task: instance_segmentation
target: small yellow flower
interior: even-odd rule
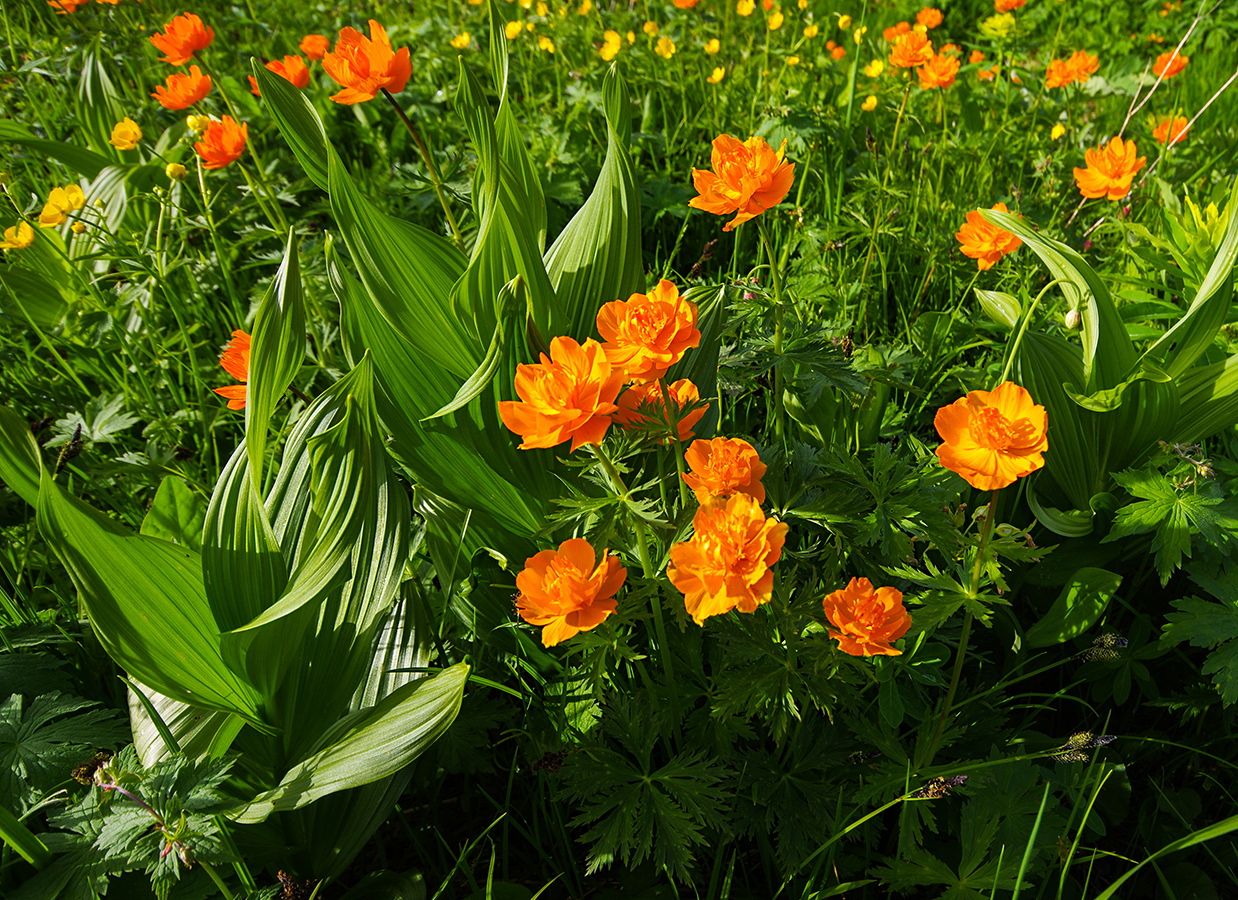
[[[70,230],[75,234],[83,234],[87,229],[86,223],[80,222],[75,222],[70,226]]]
[[[651,20],[645,22],[642,27],[642,32],[649,36],[653,36],[657,35],[659,31],[659,27],[657,23]]]
[[[926,34],[928,30],[926,26],[920,23],[918,23],[911,27],[914,31],[920,34]]]
[[[537,16],[544,18],[548,15],[549,11],[548,6],[543,2],[538,2],[535,11]]]
[[[536,26],[534,22],[530,21],[531,22],[527,22],[525,27],[527,32],[533,32]]]
[[[508,40],[513,40],[520,35],[523,30],[523,26],[521,22],[517,21],[511,21],[506,24],[504,30],[506,36]]]
[[[186,124],[189,131],[196,136],[200,136],[210,124],[210,117],[203,115],[189,115],[186,119]]]
[[[722,81],[726,73],[724,67],[716,67],[706,79],[709,84],[717,84]]]
[[[520,7],[526,10],[530,9],[532,5],[532,0],[518,0]]]
[[[52,189],[40,215],[39,220],[40,227],[54,227],[63,224],[67,219],[69,213],[80,210],[84,207],[85,203],[84,191],[77,185],[69,185],[63,188],[57,187]]]
[[[177,181],[183,180],[187,175],[187,170],[184,165],[177,163],[170,163],[165,168],[165,174],[170,180]]]
[[[471,39],[471,35],[467,32],[461,32],[450,40],[450,45],[457,50],[463,50],[469,46]]]
[[[593,0],[582,0],[582,1],[577,11],[579,16],[588,16],[593,11],[594,7]]]
[[[843,14],[839,19],[838,24],[839,29],[844,30],[849,29],[852,23],[852,16]]]
[[[1006,39],[1014,30],[1018,22],[1013,15],[1008,12],[988,17],[980,23],[979,30],[984,36],[994,39]]]
[[[126,151],[135,149],[142,137],[141,128],[131,119],[127,117],[115,125],[111,133],[109,142],[119,150]]]
[[[753,12],[755,8],[755,0],[738,0],[736,7],[737,14],[744,17],[750,16]]]
[[[798,56],[792,55],[787,58],[786,63],[789,66],[798,66],[800,59]]]
[[[803,36],[808,39],[814,38],[819,32],[819,26],[814,23],[805,27],[803,31]]]
[[[868,30],[867,26],[861,26],[854,31],[853,36],[854,43],[859,46]]]
[[[555,52],[555,43],[548,37],[544,35],[538,38],[538,45],[539,49],[543,50],[553,55]]]
[[[3,240],[0,240],[0,249],[24,249],[33,243],[35,236],[34,228],[28,223],[24,221],[5,229]]]
[[[626,39],[629,44],[634,43],[636,39],[636,35],[634,31],[630,30],[626,32]]]
[[[875,109],[877,105],[877,97],[874,95],[870,95],[865,98],[860,107],[865,111],[871,111]]]
[[[720,40],[713,38],[708,40],[704,46],[704,51],[710,55],[716,55],[720,50]]]
[[[1066,129],[1064,125],[1060,123],[1056,123],[1053,127],[1050,134],[1052,140],[1056,141],[1062,137],[1065,133]]]
[[[808,7],[808,0],[798,0],[797,7],[801,10],[806,10]]]
[[[676,47],[673,41],[669,38],[665,37],[658,38],[655,48],[655,52],[663,58],[668,60],[673,56],[676,51]]]
[[[617,55],[622,45],[622,39],[618,32],[611,30],[606,30],[603,36],[604,40],[603,45],[599,51],[599,54],[603,60],[609,62]]]
[[[771,15],[767,18],[767,28],[771,31],[778,30],[783,25],[785,17],[780,8],[776,7]]]
[[[863,72],[866,77],[873,78],[877,78],[883,73],[885,66],[884,62],[880,59],[876,59],[863,67]]]

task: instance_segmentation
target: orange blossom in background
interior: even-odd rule
[[[1073,72],[1075,80],[1084,83],[1088,81],[1092,75],[1098,71],[1099,63],[1098,57],[1089,54],[1085,51],[1080,50],[1073,52],[1067,63]]]
[[[1186,68],[1190,57],[1171,51],[1159,55],[1153,66],[1153,73],[1164,80],[1174,77]]]
[[[555,550],[545,550],[526,560],[525,568],[517,577],[516,585],[520,592],[516,600],[518,614],[528,623],[543,627],[541,638],[545,647],[553,646],[573,636],[580,631],[594,628],[616,609],[615,594],[624,583],[627,572],[618,559],[603,548],[600,554],[601,560],[595,567],[595,550],[587,541],[582,539],[568,539]]]
[[[891,587],[874,588],[868,578],[852,578],[846,588],[834,592],[825,597],[823,604],[825,615],[834,628],[827,629],[829,637],[840,641],[840,649],[853,656],[901,655],[902,651],[893,647],[892,642],[904,636],[912,624],[911,617],[903,605],[901,592]]]
[[[48,0],[48,5],[53,7],[57,15],[64,15],[74,13],[80,7],[92,1],[90,0]]]
[[[570,337],[561,336],[552,339],[550,358],[541,353],[541,364],[519,364],[515,378],[515,389],[521,401],[500,401],[498,405],[500,416],[505,426],[523,438],[520,449],[549,448],[571,439],[571,452],[583,444],[600,444],[611,423],[611,416],[618,408],[614,402],[625,379],[622,371],[612,369],[600,343],[588,338],[583,346]]]
[[[692,169],[693,184],[699,195],[689,201],[689,206],[720,215],[738,214],[724,226],[724,231],[729,231],[781,202],[789,191],[794,178],[794,165],[784,161],[786,140],[776,153],[763,138],[754,136],[742,142],[724,133],[713,140],[711,155],[712,171]]]
[[[1172,145],[1184,140],[1189,122],[1185,116],[1169,116],[1157,125],[1153,132],[1154,139],[1159,143]]]
[[[896,42],[899,36],[912,30],[909,22],[905,21],[901,21],[894,26],[891,26],[883,30],[883,39],[888,43],[892,43]]]
[[[209,48],[214,38],[214,29],[204,25],[200,17],[190,12],[174,18],[166,25],[162,34],[151,35],[150,42],[165,55],[160,61],[180,67],[194,57],[195,52]]]
[[[224,168],[239,158],[244,152],[248,136],[247,124],[239,124],[228,115],[224,115],[221,121],[212,121],[205,130],[200,141],[195,143],[194,147],[202,161],[203,167],[212,170]]]
[[[922,9],[917,13],[916,18],[917,23],[925,28],[930,30],[939,26],[943,20],[943,15],[939,9],[927,7]]]
[[[210,77],[202,73],[198,65],[191,65],[188,74],[174,73],[167,76],[165,85],[158,85],[152,95],[165,109],[178,110],[187,108],[202,100],[210,91],[212,85]]]
[[[1085,154],[1086,168],[1073,168],[1076,182],[1082,195],[1087,198],[1099,198],[1106,197],[1111,200],[1120,200],[1130,192],[1133,176],[1145,165],[1146,157],[1136,157],[1136,146],[1133,140],[1123,141],[1121,137],[1114,136],[1107,146],[1088,149]]]
[[[933,55],[926,64],[917,68],[917,74],[920,82],[921,88],[926,90],[937,88],[944,89],[952,86],[960,66],[959,58],[942,53]]]
[[[938,410],[933,424],[944,443],[935,451],[943,466],[959,474],[973,487],[980,490],[998,490],[1044,466],[1043,453],[1047,451],[1047,414],[1044,407],[1035,404],[1027,390],[1008,380],[992,391],[977,390]]]
[[[322,59],[329,50],[329,40],[326,36],[317,34],[308,34],[303,37],[298,48],[311,61],[317,61]]]
[[[1049,63],[1046,69],[1046,77],[1045,84],[1047,89],[1054,89],[1067,86],[1075,81],[1075,72],[1070,66],[1067,60],[1053,59]]]
[[[663,395],[661,382],[656,381],[632,386],[619,395],[617,402],[618,409],[613,418],[615,422],[626,429],[656,426],[659,421],[670,423],[670,411]],[[666,387],[676,408],[678,441],[691,440],[694,436],[692,430],[710,406],[705,404],[685,414],[684,410],[700,401],[699,390],[690,379],[680,379]],[[654,419],[639,411],[642,405],[653,408]],[[665,435],[664,442],[671,441],[669,427],[665,430],[658,428]]]
[[[914,31],[908,31],[898,36],[894,43],[888,58],[890,64],[896,67],[910,69],[928,64],[934,56],[931,41],[922,33]]]
[[[322,60],[323,68],[343,89],[329,98],[343,104],[353,104],[371,100],[383,89],[395,94],[403,90],[411,74],[411,63],[407,47],[394,52],[385,29],[372,18],[369,22],[370,35],[368,39],[351,27],[346,27],[340,31],[334,50],[325,54]]]
[[[303,59],[296,55],[285,55],[282,60],[272,60],[265,63],[265,68],[283,78],[299,89],[305,89],[310,83],[310,72]],[[251,74],[248,78],[251,86],[251,92],[260,97],[260,91],[255,77]]]
[[[987,221],[977,209],[967,213],[965,222],[956,234],[956,239],[961,243],[961,252],[967,257],[976,259],[979,271],[984,271],[989,269],[1004,256],[1018,249],[1022,243],[1021,239],[1012,233]],[[1000,202],[990,208],[1003,212],[1008,212],[1006,205]]]
[[[247,385],[251,344],[251,336],[242,330],[233,330],[231,340],[225,347],[220,358],[220,363],[226,372],[243,383],[214,389],[215,393],[228,399],[228,408],[236,410],[244,409],[247,401]]]
[[[736,493],[725,503],[701,505],[695,514],[693,540],[672,544],[667,575],[674,586],[685,595],[685,608],[699,626],[709,616],[722,614],[737,608],[742,612],[752,612],[770,599],[773,583],[772,566],[780,557],[789,525],[764,516],[756,499],[746,494]]]
[[[710,440],[695,440],[685,453],[685,461],[691,470],[680,477],[695,493],[699,504],[705,505],[738,493],[749,495],[759,503],[763,503],[766,495],[761,480],[768,467],[761,461],[755,449],[746,439],[719,437]]]
[[[628,380],[637,383],[653,381],[664,376],[671,367],[680,360],[688,349],[699,346],[701,335],[697,327],[698,310],[696,304],[682,298],[673,282],[664,279],[648,294],[633,293],[627,301],[612,301],[602,307],[595,318],[598,331],[604,340],[603,349],[612,366],[624,373]]]
[[[1005,13],[1021,7],[1025,5],[1026,0],[995,0],[994,6],[997,13]]]

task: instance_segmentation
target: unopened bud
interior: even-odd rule
[[[80,222],[75,222],[69,227],[74,234],[81,234],[85,232],[88,226],[84,223],[79,221]]]
[[[202,115],[194,115],[192,114],[186,117],[186,124],[189,131],[195,135],[199,135],[205,131],[210,123],[209,117]]]
[[[170,163],[165,168],[165,174],[170,180],[177,181],[183,180],[187,175],[187,170],[184,165],[177,163]]]
[[[1081,320],[1081,314],[1077,308],[1072,308],[1065,313],[1064,322],[1067,329],[1073,330],[1079,327]]]

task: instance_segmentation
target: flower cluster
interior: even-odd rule
[[[1075,51],[1068,59],[1052,59],[1046,68],[1046,87],[1051,89],[1064,87],[1074,83],[1086,83],[1099,67],[1098,57],[1089,54],[1085,51]]]

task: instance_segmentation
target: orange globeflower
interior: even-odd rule
[[[304,53],[307,58],[312,61],[317,61],[322,59],[328,51],[329,47],[329,40],[326,36],[317,34],[309,34],[304,36],[299,45],[299,49]]]
[[[1171,116],[1162,121],[1153,132],[1154,139],[1159,143],[1173,145],[1185,139],[1188,123],[1188,118],[1181,116],[1175,117]]]
[[[938,410],[933,424],[944,443],[937,448],[936,454],[944,466],[960,475],[973,487],[980,490],[998,490],[1044,466],[1043,453],[1047,451],[1047,414],[1044,406],[1036,405],[1026,389],[1008,380],[992,391],[977,390]]]
[[[212,170],[224,168],[239,158],[244,151],[248,135],[247,124],[239,124],[229,116],[224,115],[221,121],[212,121],[203,134],[201,141],[195,143],[194,147],[202,161],[203,167]]]
[[[211,78],[203,74],[197,65],[192,65],[188,74],[173,73],[166,77],[166,88],[162,85],[156,86],[155,91],[152,95],[165,109],[178,110],[187,108],[202,100],[211,90]]]
[[[597,314],[596,325],[605,342],[603,348],[611,365],[621,370],[631,382],[640,383],[658,380],[682,358],[687,349],[699,346],[701,335],[697,327],[698,308],[695,304],[680,297],[678,290],[671,281],[664,279],[648,294],[633,293],[627,301],[613,301],[604,305]]]
[[[967,213],[965,222],[956,234],[956,239],[960,241],[962,253],[967,257],[976,259],[979,271],[984,271],[989,269],[1004,256],[1018,249],[1022,243],[1021,239],[1012,233],[988,222],[977,209]],[[1004,212],[1008,212],[1006,205],[1000,202],[990,208]]]
[[[918,68],[917,73],[922,89],[947,88],[953,85],[960,66],[958,58],[944,54],[934,54],[926,64]]]
[[[890,43],[894,43],[900,35],[910,32],[912,29],[910,23],[906,21],[902,21],[895,25],[883,30],[883,39]]]
[[[575,538],[562,542],[557,550],[545,550],[526,560],[525,567],[515,581],[520,592],[516,600],[518,614],[528,623],[543,627],[541,638],[545,647],[553,646],[582,631],[593,629],[616,609],[615,594],[624,583],[627,572],[618,559],[603,548],[600,554],[601,560],[595,567],[595,550],[586,540]]]
[[[846,588],[830,593],[823,601],[825,616],[835,628],[827,630],[830,638],[838,640],[842,651],[854,656],[901,655],[902,651],[893,647],[892,642],[904,636],[912,624],[911,618],[903,605],[901,592],[891,587],[874,588],[868,578],[852,578]]]
[[[1164,80],[1174,77],[1185,69],[1190,58],[1176,51],[1172,51],[1158,55],[1153,67],[1153,73]]]
[[[698,502],[702,505],[739,493],[750,495],[759,503],[763,503],[766,495],[761,480],[768,467],[760,461],[756,449],[745,439],[718,437],[709,441],[695,440],[684,454],[691,472],[683,474],[681,478],[695,492]]]
[[[986,81],[995,79],[998,69],[998,65],[994,65],[988,69],[978,69],[976,74],[978,79],[981,81]]]
[[[1136,146],[1133,140],[1124,141],[1116,135],[1107,146],[1090,149],[1085,152],[1086,168],[1074,168],[1075,179],[1082,195],[1087,198],[1097,198],[1106,197],[1111,200],[1120,200],[1130,192],[1133,176],[1145,165],[1146,157],[1136,158]]]
[[[928,64],[934,55],[932,45],[928,38],[923,34],[913,31],[909,31],[900,35],[895,42],[888,58],[891,65],[901,68],[914,68]]]
[[[310,83],[310,73],[303,59],[296,55],[285,55],[282,60],[272,60],[265,63],[265,68],[285,79],[299,89],[305,89]],[[260,96],[260,90],[254,76],[248,76],[251,87],[251,92]]]
[[[1025,5],[1026,0],[995,0],[995,8],[996,12],[1001,13],[1009,12]]]
[[[1099,65],[1098,57],[1081,50],[1073,52],[1071,56],[1067,61],[1067,65],[1072,69],[1075,81],[1085,82],[1098,71]]]
[[[736,493],[724,504],[707,504],[699,507],[694,518],[694,536],[691,541],[672,544],[667,575],[672,584],[685,595],[685,608],[699,626],[709,616],[722,614],[736,608],[743,612],[752,612],[771,598],[774,575],[770,568],[780,557],[789,525],[764,516],[757,501],[747,494]]]
[[[350,26],[341,30],[333,51],[324,55],[322,62],[324,70],[344,89],[329,98],[333,101],[348,105],[371,100],[383,89],[398,94],[411,76],[411,65],[408,48],[403,48],[394,53],[384,27],[372,18],[369,22],[370,35],[368,39]]]
[[[729,231],[781,202],[789,191],[794,177],[794,165],[784,161],[785,139],[776,153],[763,138],[754,136],[742,142],[724,133],[712,141],[711,163],[713,171],[692,169],[693,185],[700,195],[688,201],[690,206],[720,215],[736,212],[736,217],[724,225],[724,231]]]
[[[927,29],[932,29],[938,27],[943,22],[943,15],[939,9],[927,7],[922,9],[917,13],[916,18],[917,23],[923,26]]]
[[[982,62],[986,59],[986,55],[981,50],[972,50],[968,60],[970,64],[976,64]]]
[[[519,449],[549,448],[571,439],[571,452],[586,443],[596,444],[601,442],[612,421],[610,417],[618,408],[614,401],[625,380],[623,371],[613,370],[600,343],[588,338],[583,346],[570,337],[561,336],[552,339],[550,358],[541,353],[541,364],[519,364],[515,378],[515,389],[521,401],[500,401],[497,406],[504,425],[524,439]]]
[[[48,5],[53,7],[57,15],[62,15],[74,13],[79,8],[92,0],[48,0]]]
[[[1049,62],[1046,71],[1046,88],[1053,89],[1066,86],[1076,81],[1076,73],[1067,60],[1054,59]]]
[[[696,6],[699,0],[672,0],[674,6],[680,9],[691,9]]]
[[[660,383],[655,381],[631,387],[619,395],[617,402],[618,410],[614,415],[614,421],[626,429],[655,426],[660,421],[669,422],[670,414],[669,406],[664,398]],[[687,441],[694,437],[692,430],[710,407],[707,403],[685,414],[684,409],[700,401],[699,390],[693,382],[687,379],[680,379],[667,387],[676,408],[675,415],[680,417],[677,423],[678,440]],[[639,411],[642,404],[658,418],[653,418]],[[663,443],[671,441],[669,428],[664,431],[659,430],[664,436]]]
[[[232,339],[225,347],[219,361],[222,367],[232,376],[243,383],[214,389],[214,392],[228,399],[228,409],[240,410],[245,408],[247,399],[247,385],[249,370],[249,360],[251,348],[251,336],[242,330],[233,330]]]
[[[149,42],[166,55],[159,60],[178,67],[192,59],[196,51],[207,49],[215,38],[213,29],[205,25],[197,14],[187,13],[174,18],[166,25],[163,33],[152,35]]]

